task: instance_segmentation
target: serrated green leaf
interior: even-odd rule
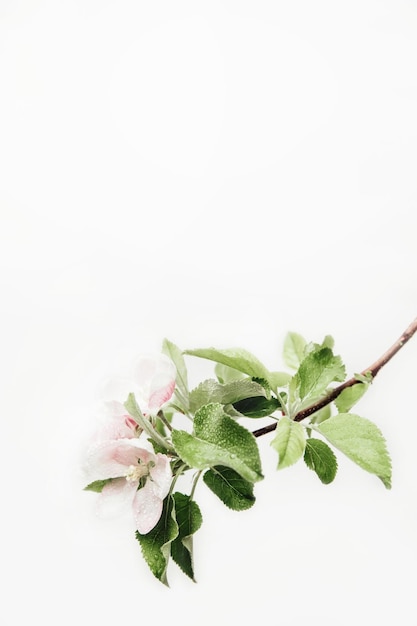
[[[333,349],[334,345],[334,338],[330,335],[326,335],[321,345],[321,347],[327,347],[331,349]]]
[[[357,415],[348,413],[341,413],[325,421],[317,428],[329,442],[362,468],[367,471],[378,476],[387,488],[391,488],[391,461],[387,451],[384,437],[378,427],[370,421]]]
[[[221,363],[216,363],[215,368],[215,372],[216,376],[221,384],[226,384],[234,381],[243,379],[246,375],[239,371]]]
[[[180,405],[186,410],[188,409],[188,397],[189,393],[188,386],[188,376],[185,361],[181,350],[173,343],[166,339],[164,339],[162,346],[162,352],[172,360],[176,368],[177,373],[176,378],[176,385],[175,394]]]
[[[304,454],[304,460],[307,466],[315,472],[323,484],[330,484],[334,479],[337,472],[337,459],[330,447],[324,442],[318,439],[312,438],[308,438],[306,441],[306,446]]]
[[[354,376],[355,379],[366,384],[371,383],[373,379],[373,376],[371,371],[367,371],[363,374],[364,373],[355,373]]]
[[[249,482],[241,477],[237,472],[230,468],[222,466],[216,466],[206,472],[203,477],[205,483],[222,501],[228,508],[238,511],[246,510],[253,506],[255,499],[253,492],[253,483]]]
[[[302,406],[321,396],[326,390],[329,384],[334,381],[343,381],[346,375],[345,368],[339,356],[335,356],[330,348],[326,347],[321,347],[306,356],[300,366],[295,376],[300,399],[307,401],[302,403]]]
[[[185,350],[183,354],[199,357],[220,363],[255,378],[265,378],[271,385],[270,377],[270,373],[264,365],[251,353],[241,348],[235,348],[219,350],[214,348]]]
[[[222,405],[218,404],[210,404],[200,408],[195,415],[194,424],[194,434],[192,435],[184,431],[175,430],[172,434],[172,441],[176,451],[183,460],[188,465],[197,469],[205,469],[218,465],[222,465],[232,468],[248,481],[255,482],[262,479],[261,466],[258,447],[254,436],[245,428],[224,413]]]
[[[265,391],[265,397],[270,400],[271,394],[271,387],[269,381],[264,378],[254,377],[252,377],[252,381],[262,386]]]
[[[256,472],[249,467],[234,453],[219,445],[213,444],[198,438],[184,431],[173,431],[172,439],[177,453],[188,466],[198,469],[206,469],[218,465],[225,465],[234,469],[243,477],[252,482],[255,482],[263,478],[260,474]]]
[[[301,458],[304,452],[306,443],[305,432],[303,426],[297,422],[292,421],[288,417],[284,416],[279,421],[275,432],[276,434],[270,445],[278,452],[279,458],[277,469],[282,469],[293,464]]]
[[[238,419],[244,417],[243,415],[236,410],[232,404],[228,404],[223,407],[225,413],[229,416],[235,419]]]
[[[305,347],[304,352],[304,356],[306,356],[312,352],[318,351],[323,348],[328,348],[333,350],[334,344],[334,338],[330,335],[326,335],[323,340],[321,344],[314,342],[309,342]]]
[[[261,384],[253,381],[249,378],[240,380],[236,380],[226,384],[222,384],[213,379],[209,379],[201,383],[194,389],[190,392],[190,411],[194,413],[203,406],[211,403],[232,404],[244,398],[251,396],[261,396],[266,397],[267,392]]]
[[[164,501],[163,509],[161,517],[157,525],[148,534],[142,534],[136,531],[136,536],[141,546],[143,556],[154,576],[164,584],[168,586],[167,574],[167,570],[171,549],[171,544],[178,535],[179,528],[175,518],[175,508],[172,496],[168,496]]]
[[[202,517],[201,512],[196,502],[191,500],[190,496],[178,492],[173,494],[175,505],[175,513],[179,531],[177,538],[172,542],[171,549],[172,558],[177,563],[184,573],[194,581],[193,560],[193,535],[201,527],[202,521]]]
[[[306,341],[300,334],[293,332],[288,332],[284,340],[283,355],[283,360],[287,366],[293,369],[297,369],[302,361],[304,357],[304,349],[306,345]]]
[[[85,491],[91,491],[97,493],[101,493],[105,485],[112,481],[114,479],[110,478],[109,479],[99,480],[93,482],[89,484],[85,487],[84,488]]]
[[[219,404],[213,403],[203,407],[196,413],[194,421],[194,434],[201,439],[220,446],[225,446],[230,453],[237,456],[262,479],[259,451],[256,439],[246,428],[236,422],[223,412],[223,407]]]
[[[274,371],[270,373],[270,377],[271,387],[275,392],[278,388],[287,386],[290,381],[292,377],[291,374],[284,372]]]
[[[351,408],[355,405],[366,392],[369,386],[367,383],[359,383],[358,383],[350,387],[345,388],[339,396],[334,401],[337,408],[340,413],[345,413],[349,412]]]
[[[276,410],[282,406],[276,398],[272,397],[268,399],[264,397],[249,397],[241,400],[237,402],[233,403],[233,407],[241,414],[250,418],[259,418],[269,416]]]

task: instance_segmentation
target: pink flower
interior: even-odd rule
[[[143,415],[155,414],[159,411],[163,404],[170,399],[175,388],[176,369],[174,364],[166,355],[159,354],[157,355],[141,357],[136,365],[132,379],[114,379],[106,383],[102,390],[102,398],[104,402],[104,417],[92,439],[93,443],[125,438],[132,439],[140,436],[142,430],[128,413],[122,402],[127,400],[129,393],[133,392]]]
[[[94,437],[94,443],[125,438],[130,439],[139,436],[142,431],[135,421],[127,412],[123,404],[116,401],[105,402],[105,418],[99,428]]]
[[[155,454],[139,447],[139,442],[135,439],[120,439],[111,441],[99,443],[90,450],[87,461],[86,472],[90,482],[112,478],[110,482],[105,485],[99,497],[98,510],[100,514],[113,514],[118,512],[128,505],[132,506],[136,528],[142,534],[148,533],[158,522],[162,512],[163,501],[169,492],[172,476],[169,458],[161,453]]]
[[[155,415],[160,409],[171,397],[175,389],[176,373],[176,368],[173,362],[166,356],[162,354],[141,357],[134,368],[132,379],[120,379],[113,381],[105,386],[104,392],[106,399],[112,400],[116,399],[120,402],[124,402],[127,398],[129,393],[134,393],[138,404],[143,414],[148,415]]]

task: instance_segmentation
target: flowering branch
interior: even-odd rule
[[[417,317],[407,328],[393,345],[376,361],[372,365],[361,372],[361,376],[365,377],[369,376],[372,380],[378,373],[397,353],[409,340],[417,331]],[[314,413],[328,405],[336,399],[346,389],[362,382],[355,376],[336,387],[332,390],[324,397],[310,406],[298,412],[293,418],[295,422],[300,422]],[[275,430],[277,426],[277,421],[267,426],[253,431],[254,437],[259,437]]]
[[[417,331],[417,317],[393,345],[371,366],[347,380],[345,367],[340,356],[333,354],[333,338],[327,335],[321,343],[309,343],[298,333],[288,333],[284,341],[283,360],[293,373],[268,370],[256,356],[241,348],[224,349],[208,348],[183,351],[168,340],[163,341],[163,354],[141,357],[131,379],[117,382],[107,405],[108,419],[98,431],[87,453],[85,469],[87,483],[85,490],[97,493],[97,511],[102,514],[111,514],[128,509],[146,562],[155,577],[166,585],[168,564],[171,558],[188,577],[194,580],[193,537],[202,524],[202,514],[194,496],[199,478],[230,510],[243,512],[255,504],[254,487],[263,477],[258,437],[276,431],[271,444],[278,456],[277,470],[291,466],[300,460],[326,485],[335,480],[338,464],[334,450],[341,452],[364,470],[378,477],[387,488],[391,487],[391,462],[384,437],[376,424],[350,411],[368,389],[372,380]],[[204,380],[196,387],[190,390],[184,354],[215,362],[214,377]],[[255,419],[272,416],[276,422],[252,432],[239,422],[240,418]],[[185,494],[178,490],[178,478],[190,471],[193,475],[191,488]],[[330,405],[333,401],[338,413],[333,416]],[[181,425],[183,415],[189,419],[184,429]],[[281,413],[279,420],[274,415]]]

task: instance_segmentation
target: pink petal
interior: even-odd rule
[[[111,402],[105,402],[105,408],[106,418],[101,425],[95,435],[94,440],[95,443],[117,439],[128,438],[133,438],[138,436],[137,430],[138,428],[136,423],[130,415],[128,415],[126,410],[122,404],[116,401]]]
[[[131,483],[124,478],[118,478],[113,480],[104,487],[97,501],[97,514],[103,517],[109,517],[117,515],[128,509],[134,498],[138,483],[133,481]]]
[[[163,506],[162,499],[157,496],[153,491],[151,485],[151,481],[148,479],[144,487],[138,490],[135,495],[133,501],[133,513],[136,527],[140,534],[144,534],[148,533],[155,527],[159,520],[162,512]]]
[[[151,486],[155,495],[161,499],[165,498],[169,491],[172,479],[172,473],[169,458],[159,452],[155,457],[156,465],[150,469],[150,476],[147,481]]]
[[[154,455],[146,450],[140,448],[137,440],[126,439],[117,440],[99,443],[91,449],[87,457],[85,470],[89,480],[91,482],[108,478],[115,478],[125,476],[130,465],[137,465],[139,458],[143,463],[147,463],[152,460]]]
[[[172,395],[175,387],[176,371],[175,365],[169,358],[161,354],[157,354],[159,355],[142,357],[137,364],[134,372],[136,384],[140,387],[141,392],[140,396],[146,406],[142,406],[140,402],[141,407],[144,412],[156,412]]]
[[[175,387],[175,380],[170,380],[165,386],[155,390],[151,394],[148,401],[148,407],[152,413],[156,412],[160,409],[162,405],[170,399],[174,391]]]

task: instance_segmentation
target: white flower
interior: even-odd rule
[[[144,415],[155,415],[160,409],[171,397],[175,389],[176,377],[176,368],[173,362],[166,356],[161,354],[140,357],[134,369],[132,379],[117,379],[108,383],[103,390],[105,399],[113,401],[124,402],[130,393],[134,393],[137,402],[141,410]]]
[[[119,439],[111,441],[102,442],[92,447],[88,456],[86,470],[90,482],[109,479],[113,479],[104,486],[99,496],[98,505],[98,512],[105,515],[117,513],[125,507],[131,505],[136,527],[141,534],[145,534],[152,530],[159,520],[162,512],[163,502],[169,491],[172,478],[172,473],[168,456],[159,453],[155,454],[140,447],[137,439]]]

